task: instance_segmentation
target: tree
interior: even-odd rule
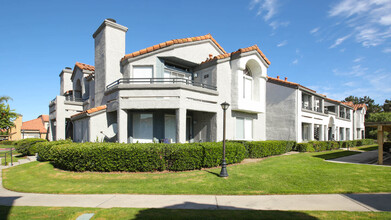
[[[10,109],[10,107],[8,103],[9,100],[13,100],[10,97],[6,96],[0,96],[0,129],[7,130],[7,131],[12,127],[14,126],[14,122],[12,122],[16,119],[17,115],[14,111],[15,110]]]
[[[381,105],[375,103],[375,101],[368,96],[361,97],[349,96],[350,97],[346,97],[342,102],[347,102],[352,101],[354,105],[355,104],[366,104],[367,106],[367,111],[366,118],[370,118],[368,117],[373,113],[377,113],[382,111],[382,106],[379,106]]]
[[[391,98],[390,100],[386,99],[383,105],[383,108],[384,112],[391,112]]]
[[[391,112],[382,112],[378,113],[375,113],[371,114],[369,118],[365,120],[368,122],[390,122],[391,120]],[[375,139],[377,138],[377,129],[373,128],[367,128],[366,131],[368,132],[368,136],[367,137]],[[389,140],[391,140],[391,133],[387,132],[384,132],[384,136]]]

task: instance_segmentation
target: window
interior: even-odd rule
[[[169,141],[169,143],[175,143],[176,141],[176,116],[174,115],[167,115],[166,113],[165,117],[164,128],[165,139],[168,139]]]
[[[253,123],[252,119],[246,118],[238,118],[240,117],[236,118],[236,139],[239,140],[252,140],[253,127]]]
[[[133,78],[152,78],[153,76],[153,70],[152,66],[133,66]]]
[[[152,143],[153,139],[153,115],[150,113],[134,113],[133,116],[133,142],[146,143]]]
[[[251,100],[252,98],[252,83],[253,85],[252,74],[250,68],[249,69],[247,65],[245,69],[243,72],[243,98],[246,99]]]

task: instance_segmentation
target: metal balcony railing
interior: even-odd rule
[[[206,84],[183,78],[122,78],[115,81],[107,86],[106,89],[109,89],[117,85],[122,84],[182,84],[194,86],[213,90],[217,90],[216,86]]]
[[[65,101],[70,101],[79,102],[83,102],[83,99],[82,98],[78,98],[71,96],[65,96]]]

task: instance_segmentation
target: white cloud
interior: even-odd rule
[[[351,67],[349,71],[341,71],[338,69],[334,69],[333,71],[336,76],[349,76],[358,77],[368,75],[367,70],[368,72],[368,68],[364,67],[360,64],[359,64]]]
[[[352,61],[356,63],[360,62],[365,58],[363,57],[359,57],[355,59]]]
[[[267,21],[273,17],[278,11],[278,7],[277,0],[253,0],[250,2],[250,6],[249,9],[252,10],[256,7],[258,6],[257,12],[257,16],[264,14],[263,18],[264,18],[265,21]]]
[[[391,53],[391,48],[384,48],[382,52],[385,53]]]
[[[280,27],[286,27],[291,23],[288,21],[272,21],[274,22],[270,22],[269,25],[270,26],[275,30],[276,29]]]
[[[351,82],[347,82],[343,84],[345,86],[352,87],[356,86],[356,82],[350,81]]]
[[[292,64],[296,65],[296,63],[297,65],[299,61],[300,60],[296,59],[292,61]]]
[[[285,40],[283,41],[278,44],[277,43],[277,47],[281,47],[287,45],[288,41],[287,43],[287,40]]]
[[[339,45],[344,42],[344,41],[350,37],[350,35],[346,35],[346,36],[338,38],[339,39],[336,39],[334,44],[329,47],[329,48],[333,48]]]
[[[356,42],[361,43],[365,47],[377,46],[383,44],[387,39],[391,38],[391,17],[390,13],[391,9],[391,0],[341,0],[337,5],[332,6],[328,13],[330,17],[335,17],[343,19],[341,23],[342,25],[346,25],[346,30],[354,35]]]
[[[318,32],[320,29],[320,27],[317,27],[313,29],[310,31],[310,34],[314,34]]]

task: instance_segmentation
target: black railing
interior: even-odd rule
[[[217,90],[217,87],[215,86],[210,85],[183,78],[122,78],[120,79],[115,81],[107,86],[106,89],[109,89],[117,85],[122,84],[182,84],[195,86],[199,87],[213,90]]]
[[[82,102],[83,102],[83,99],[81,98],[76,98],[72,96],[65,96],[65,100],[67,101]]]

